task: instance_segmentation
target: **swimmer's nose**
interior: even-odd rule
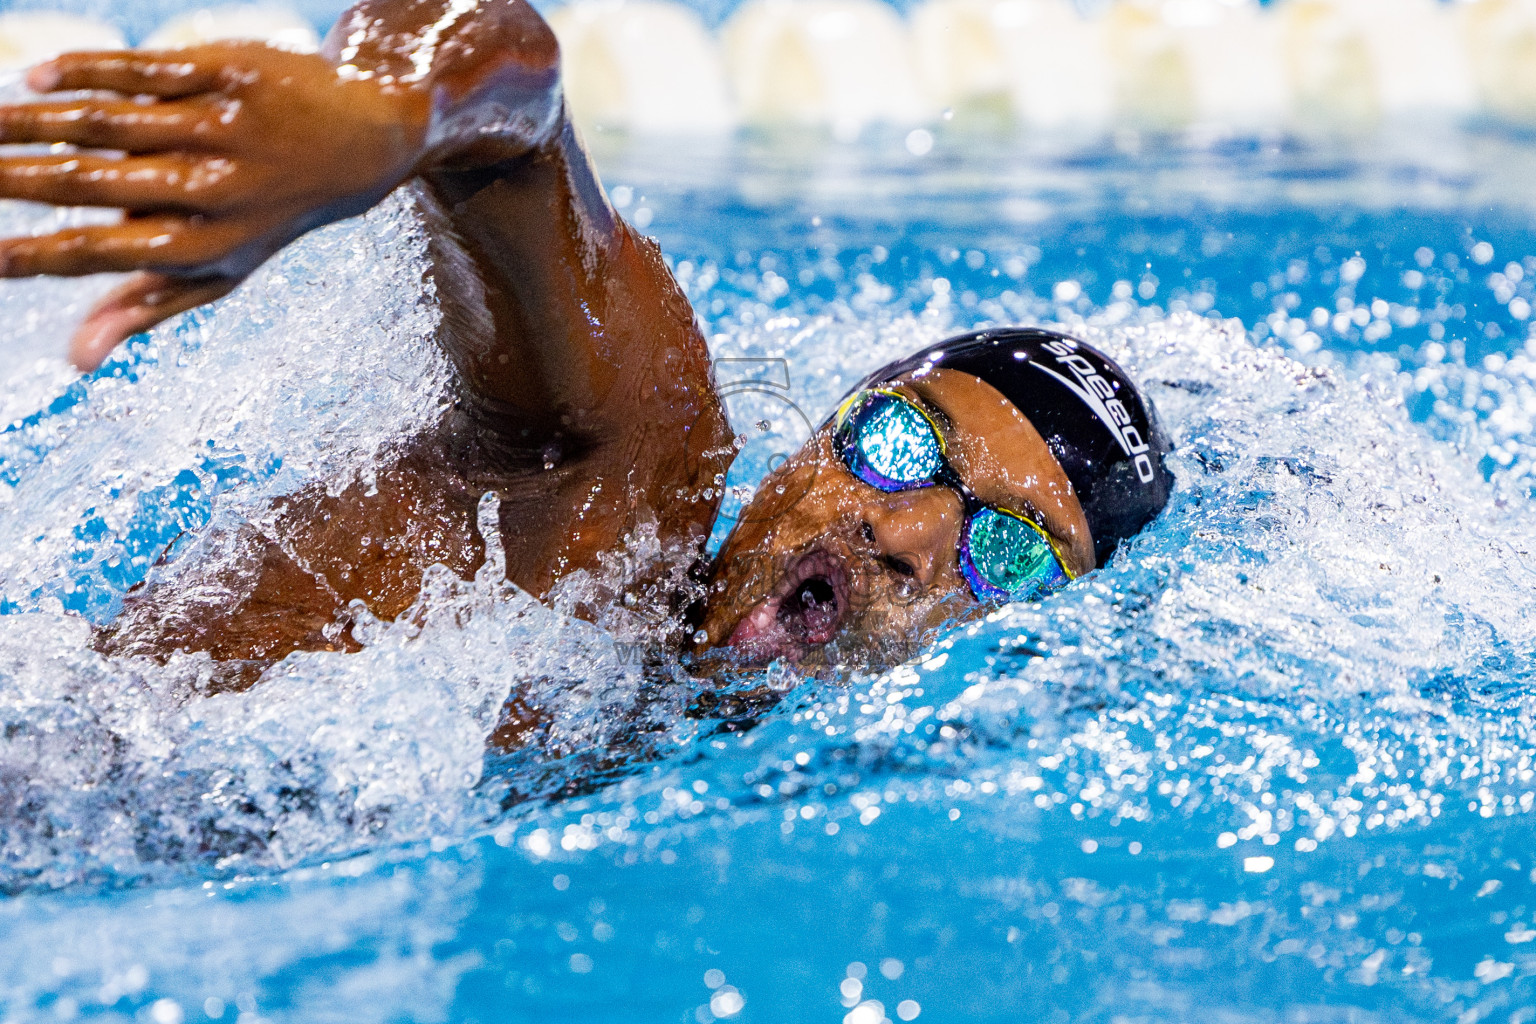
[[[958,497],[941,489],[935,488],[884,496],[867,504],[864,510],[865,539],[873,544],[882,563],[900,575],[909,576],[925,587],[933,583],[946,559],[954,559],[962,510]]]

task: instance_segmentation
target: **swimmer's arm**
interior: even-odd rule
[[[435,104],[428,156],[418,164],[421,199],[431,223],[433,278],[444,316],[438,338],[460,373],[474,417],[512,447],[573,455],[605,446],[633,449],[635,484],[676,488],[685,474],[714,479],[722,454],[704,455],[729,443],[729,433],[712,384],[708,351],[689,305],[653,243],[636,234],[612,209],[565,108],[558,80],[558,52],[547,25],[523,0],[456,0],[451,5],[364,0],[340,20],[325,48],[338,64],[368,67],[373,74],[404,78],[426,60]],[[663,464],[681,452],[693,471]],[[445,14],[470,3],[471,14]]]
[[[517,158],[557,138],[564,115],[559,75],[559,49],[551,29],[525,0],[362,0],[342,15],[327,37],[321,51],[343,77],[361,76],[388,90],[403,90],[429,100],[425,124],[413,123],[410,130],[421,133],[415,172],[446,166],[477,167]],[[407,118],[413,120],[421,109],[412,105]]]
[[[465,384],[465,405],[493,438],[555,452],[554,461],[604,448],[628,467],[629,489],[653,507],[722,470],[730,435],[712,384],[707,350],[689,306],[653,244],[637,236],[611,209],[564,110],[554,34],[525,0],[365,0],[343,16],[321,55],[299,55],[256,44],[216,44],[173,51],[69,54],[34,69],[29,82],[39,91],[90,91],[90,95],[0,109],[0,143],[67,143],[78,150],[0,159],[0,197],[123,209],[123,223],[0,242],[0,276],[139,271],[91,313],[72,343],[71,358],[82,368],[95,367],[126,337],[226,293],[283,246],[319,225],[361,213],[407,180],[420,179],[433,229],[434,275],[443,310],[441,340]]]
[[[9,277],[139,272],[95,308],[72,340],[71,359],[84,370],[95,367],[126,337],[225,294],[279,249],[310,229],[363,212],[413,175],[432,167],[516,158],[557,136],[561,121],[557,46],[545,23],[521,0],[383,0],[358,5],[344,18],[325,55],[300,55],[253,43],[220,43],[174,51],[68,54],[33,69],[28,82],[37,92],[76,92],[77,96],[0,108],[0,143],[63,143],[75,149],[0,158],[0,196],[72,206],[119,207],[123,222],[0,242],[0,275]]]

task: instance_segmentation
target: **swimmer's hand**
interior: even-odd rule
[[[297,54],[254,43],[230,43],[167,51],[68,54],[33,69],[27,82],[36,92],[90,92],[85,96],[0,108],[0,143],[66,144],[70,150],[0,158],[0,196],[62,205],[119,208],[125,215],[117,225],[67,229],[50,235],[0,241],[0,276],[85,275],[106,272],[138,272],[93,309],[72,339],[69,358],[81,370],[95,369],[123,340],[187,310],[222,297],[286,244],[318,226],[364,212],[415,173],[425,147],[432,106],[425,92],[344,74],[322,56]]]

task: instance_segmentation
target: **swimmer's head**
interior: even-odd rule
[[[1169,446],[1152,404],[1110,358],[1078,340],[1039,329],[999,329],[952,338],[875,372],[850,394],[833,418],[760,485],[719,555],[703,627],[711,647],[727,646],[749,663],[783,658],[809,665],[832,662],[887,663],[904,658],[938,631],[1006,602],[1040,597],[1095,569],[1163,509],[1172,483],[1163,461]]]

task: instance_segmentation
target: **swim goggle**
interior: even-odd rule
[[[959,569],[979,602],[1030,600],[1065,585],[1076,577],[1065,565],[1053,541],[1039,525],[1020,514],[984,503],[970,490],[947,459],[944,436],[928,413],[904,394],[881,388],[858,391],[843,402],[834,419],[833,442],[837,453],[854,477],[886,493],[939,485],[955,490],[963,500],[965,519],[958,547]]]

